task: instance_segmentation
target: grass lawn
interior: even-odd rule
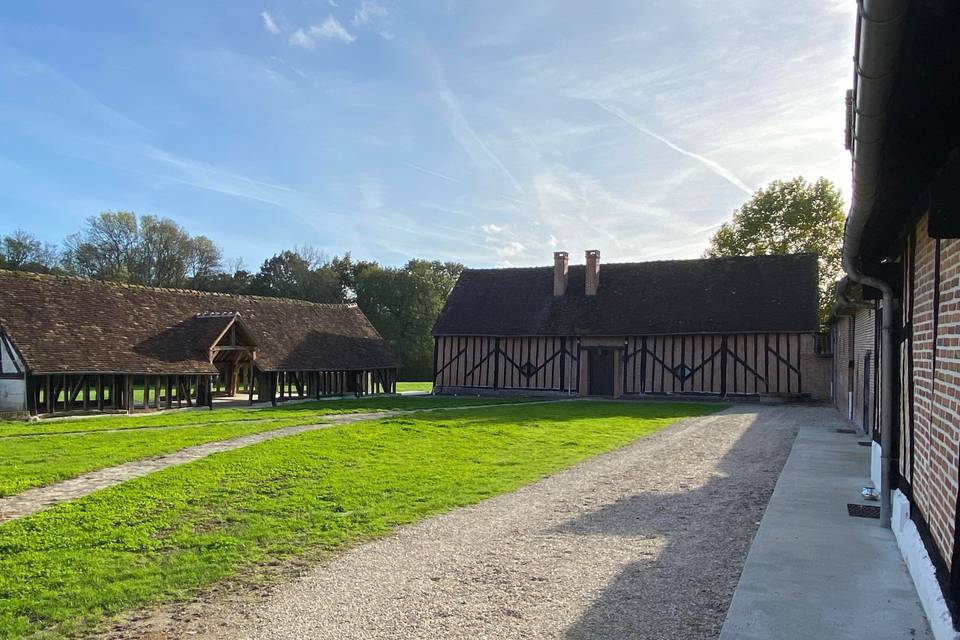
[[[28,422],[20,420],[0,421],[0,447],[2,447],[2,438],[11,436],[72,433],[104,430],[135,429],[149,427],[188,426],[205,426],[221,422],[236,422],[267,419],[300,418],[307,414],[317,416],[352,413],[362,413],[383,410],[412,410],[534,401],[544,401],[542,397],[415,396],[411,397],[388,396],[371,396],[360,398],[333,399],[259,408],[222,408],[175,411],[157,414],[145,413],[104,415],[73,419]]]
[[[12,495],[26,489],[77,476],[86,472],[175,451],[191,446],[289,426],[321,422],[326,415],[393,409],[415,410],[503,403],[508,399],[459,397],[383,397],[367,399],[303,403],[281,408],[204,410],[140,417],[115,416],[34,424],[22,423],[0,423],[0,496]]]
[[[397,392],[414,391],[422,391],[431,392],[433,388],[433,383],[428,381],[426,382],[397,382]]]
[[[320,558],[347,545],[386,534],[399,525],[512,490],[585,459],[654,432],[683,417],[702,415],[721,409],[721,405],[649,403],[563,402],[546,404],[413,414],[317,431],[220,454],[141,478],[0,526],[0,637],[22,637],[42,630],[47,638],[78,634],[110,615],[155,603],[189,598],[214,582],[236,575],[254,576],[256,566],[296,557]]]

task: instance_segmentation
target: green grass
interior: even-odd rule
[[[711,413],[721,405],[574,402],[424,413],[336,427],[226,452],[129,482],[0,526],[0,637],[20,637],[41,631],[50,637],[79,634],[109,616],[159,602],[187,599],[214,582],[236,575],[255,576],[255,567],[299,557],[319,558],[353,543],[384,535],[397,526],[512,490],[599,453],[608,451],[663,428],[679,418]]]
[[[409,410],[509,403],[545,400],[537,397],[514,397],[438,396],[423,397],[373,396],[371,397],[323,400],[262,408],[222,408],[176,411],[159,414],[137,413],[130,415],[104,415],[75,419],[29,422],[19,420],[9,421],[0,421],[0,452],[3,445],[2,438],[10,436],[71,433],[106,430],[132,429],[174,426],[204,426],[222,422],[238,422],[250,420],[301,418],[306,414],[317,416],[352,413],[361,413],[382,410]]]
[[[422,391],[431,392],[433,388],[433,383],[428,381],[424,382],[397,382],[397,392],[414,391]]]
[[[414,410],[501,403],[507,399],[434,397],[386,398],[303,403],[281,408],[247,410],[233,409],[173,413],[142,417],[113,417],[34,424],[17,423],[0,429],[0,496],[9,496],[27,489],[74,477],[90,471],[176,451],[191,446],[284,427],[322,422],[326,415],[393,409]]]

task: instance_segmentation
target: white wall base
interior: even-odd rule
[[[879,491],[881,487],[881,454],[882,450],[879,444],[875,441],[871,441],[870,476],[872,482],[875,488]]]
[[[954,628],[952,619],[935,574],[935,569],[914,523],[910,518],[910,504],[905,495],[898,490],[894,490],[892,498],[892,529],[916,589],[923,608],[936,640],[960,640],[960,634]]]

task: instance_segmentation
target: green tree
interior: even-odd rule
[[[0,268],[25,271],[48,272],[56,270],[60,261],[59,252],[55,246],[48,243],[42,243],[34,237],[20,228],[3,237],[0,243]]]
[[[826,323],[833,300],[833,286],[841,272],[841,257],[845,216],[843,200],[839,189],[824,177],[810,184],[800,176],[788,181],[775,181],[758,191],[734,213],[732,221],[723,224],[711,239],[704,257],[743,256],[800,253],[816,253],[819,257],[820,322]]]
[[[411,260],[403,268],[383,268],[375,263],[363,262],[354,264],[352,271],[357,304],[391,346],[402,362],[402,378],[408,380],[428,380],[432,374],[433,342],[431,332],[446,299],[464,266],[450,262]]]
[[[83,229],[65,239],[64,266],[69,272],[86,277],[164,287],[201,287],[208,281],[217,279],[221,271],[222,254],[214,242],[205,236],[192,237],[188,231],[171,219],[148,215],[139,216],[129,211],[106,211],[88,219]]]
[[[125,282],[129,281],[131,272],[135,270],[134,265],[137,260],[137,250],[140,238],[138,221],[135,213],[126,211],[105,211],[96,216],[89,217],[83,230],[66,238],[65,265],[69,271],[84,277]]]
[[[322,303],[335,303],[342,302],[345,296],[344,287],[336,270],[328,263],[320,261],[311,256],[305,257],[300,250],[287,250],[275,255],[264,262],[250,285],[249,292],[259,295],[294,298]]]

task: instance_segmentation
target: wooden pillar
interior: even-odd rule
[[[46,407],[46,413],[52,413],[54,409],[53,403],[52,384],[51,376],[48,374],[44,376],[44,396]]]
[[[276,389],[280,373],[276,372],[271,372],[270,377],[270,398],[272,406],[277,406]]]
[[[211,411],[213,407],[213,396],[212,385],[212,375],[205,378],[206,400],[206,404]]]
[[[88,375],[84,375],[82,379],[83,383],[82,384],[83,403],[83,407],[84,411],[89,410],[89,394],[90,388]]]
[[[133,377],[129,375],[125,375],[123,378],[124,382],[124,392],[125,406],[127,413],[134,413],[134,400]]]
[[[254,405],[254,373],[253,364],[251,363],[249,368],[249,372],[247,381],[248,389],[249,405]]]
[[[160,402],[161,388],[160,375],[156,375],[154,382],[155,388],[154,399],[154,408],[159,411],[160,408]]]
[[[103,381],[102,376],[98,374],[95,381],[96,386],[97,400],[97,410],[102,411],[104,407],[103,388]]]
[[[172,389],[171,376],[167,375],[165,378],[165,403],[166,409],[172,409]]]

